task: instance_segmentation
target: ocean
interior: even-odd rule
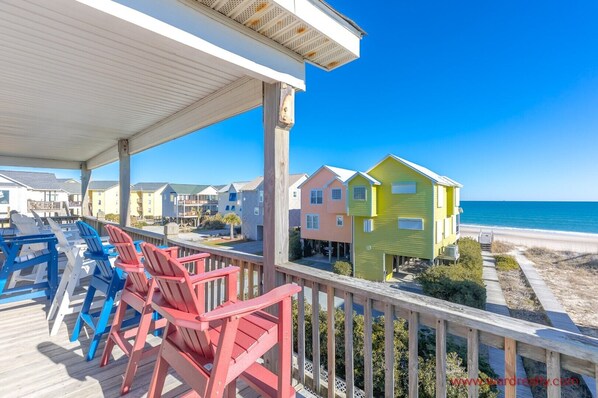
[[[598,202],[540,202],[518,201],[461,201],[462,212],[461,217],[461,224],[467,224],[547,230],[567,231],[591,233],[598,233]]]

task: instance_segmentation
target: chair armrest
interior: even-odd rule
[[[202,323],[192,314],[178,310],[169,306],[159,291],[156,291],[153,296],[152,303],[152,307],[163,317],[170,323],[176,326],[198,330],[205,330],[210,326],[206,323]]]
[[[39,243],[53,243],[57,242],[57,238],[52,234],[45,234],[41,235],[30,235],[8,238],[4,240],[8,244],[16,244],[21,245]]]
[[[215,270],[193,275],[190,276],[191,282],[192,284],[205,283],[228,276],[232,274],[235,274],[239,272],[239,267],[233,266],[229,266],[224,268]]]
[[[274,289],[267,293],[259,297],[245,301],[241,301],[225,306],[216,309],[207,313],[203,314],[198,317],[199,321],[204,322],[208,322],[228,318],[240,318],[278,303],[286,298],[288,298],[302,290],[299,286],[291,284],[287,284]]]
[[[55,235],[52,233],[39,233],[41,234],[25,235],[20,235],[8,237],[3,239],[8,242],[11,241],[16,241],[34,239],[42,239],[55,238]]]
[[[177,260],[182,264],[194,262],[210,257],[210,253],[200,253],[188,256],[179,258]]]

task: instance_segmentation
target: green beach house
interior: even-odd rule
[[[387,280],[399,265],[410,258],[417,258],[435,261],[440,259],[453,260],[459,256],[455,244],[459,236],[459,198],[461,185],[448,177],[441,176],[426,168],[393,155],[389,155],[365,173],[358,172],[345,182],[347,189],[347,214],[353,218],[353,263],[356,277],[377,281]]]

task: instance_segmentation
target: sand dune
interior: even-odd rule
[[[518,245],[530,247],[542,247],[554,250],[565,250],[577,252],[592,253],[598,253],[598,234],[571,232],[553,231],[500,227],[494,227],[462,224],[460,227],[460,235],[463,237],[477,237],[480,231],[493,231],[495,240],[509,242]]]

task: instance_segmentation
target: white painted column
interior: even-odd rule
[[[91,177],[92,170],[87,168],[87,163],[83,162],[80,167],[81,173],[81,216],[92,216],[90,208],[88,189]]]
[[[120,139],[118,142],[119,164],[119,222],[120,226],[129,226],[130,224],[130,168],[130,164],[129,143],[127,139]]]

